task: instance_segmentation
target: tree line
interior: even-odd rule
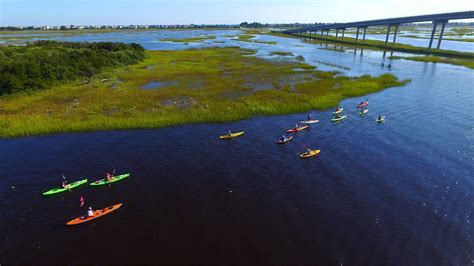
[[[145,58],[144,48],[140,45],[135,43],[130,44],[110,42],[84,43],[80,42],[36,41],[23,46],[10,46],[0,47],[0,95],[8,94],[28,90],[41,90],[57,84],[82,78],[90,78],[104,70],[106,68],[110,68],[138,63]]]

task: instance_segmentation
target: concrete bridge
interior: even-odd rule
[[[324,32],[328,37],[331,30],[335,30],[336,32],[335,38],[338,39],[339,31],[343,32],[340,40],[344,40],[344,33],[347,28],[356,28],[356,44],[358,43],[360,31],[363,30],[363,34],[362,41],[365,41],[366,31],[369,26],[387,26],[387,32],[385,42],[385,46],[388,43],[392,26],[394,30],[393,44],[395,44],[399,26],[406,23],[424,22],[431,21],[434,23],[428,48],[431,49],[438,24],[441,24],[441,29],[437,45],[438,50],[440,47],[446,24],[447,24],[449,20],[470,19],[474,18],[474,11],[466,11],[464,12],[445,13],[439,14],[425,15],[405,17],[374,20],[355,22],[319,25],[310,27],[282,31],[286,34],[298,35],[309,34],[310,36],[317,37],[318,32],[320,32],[320,38],[324,38]]]

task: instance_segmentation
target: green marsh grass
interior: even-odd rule
[[[415,61],[421,62],[442,63],[457,65],[464,66],[468,68],[474,69],[474,60],[467,60],[457,59],[447,58],[435,56],[409,56],[405,57],[397,56],[391,56],[388,58],[393,59],[399,59]]]
[[[194,123],[237,121],[254,116],[286,114],[311,110],[332,108],[347,97],[356,97],[379,91],[389,87],[402,86],[409,81],[400,81],[393,75],[350,77],[341,76],[334,73],[315,70],[313,66],[295,60],[275,61],[263,59],[251,56],[255,51],[231,47],[167,51],[147,51],[145,60],[135,65],[130,65],[98,75],[87,84],[77,81],[54,87],[46,90],[13,94],[0,97],[0,137],[12,137],[69,132],[141,128],[155,128]],[[276,76],[282,80],[290,80],[303,73],[305,77],[292,84],[275,85],[275,89],[255,90],[248,81],[274,81]],[[139,87],[151,81],[172,82],[177,85],[151,90],[144,90]]]
[[[287,56],[291,56],[295,55],[291,52],[275,51],[268,53],[272,55]]]

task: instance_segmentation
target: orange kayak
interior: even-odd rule
[[[74,219],[66,223],[68,225],[75,225],[90,221],[110,213],[118,209],[122,206],[123,203],[119,203],[109,207],[104,208],[99,210],[95,210],[93,216],[87,216],[85,215]]]

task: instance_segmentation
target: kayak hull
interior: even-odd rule
[[[227,135],[229,134],[219,136],[219,139],[229,139],[233,138],[238,137],[244,134],[244,132],[239,132],[235,133],[230,134],[232,135]]]
[[[105,180],[107,179],[101,179],[96,181],[89,184],[91,186],[100,186],[109,184],[117,182],[125,179],[129,177],[130,175],[128,172],[127,174],[117,175],[119,176],[114,176],[112,180],[110,181]]]
[[[284,144],[292,140],[293,138],[293,136],[289,136],[285,141],[280,140],[276,143],[279,144]]]
[[[310,153],[306,152],[301,153],[299,156],[301,158],[307,158],[318,155],[319,154],[321,150],[311,150],[311,152]]]
[[[90,217],[88,216],[82,216],[74,219],[67,222],[66,225],[76,225],[91,221],[108,214],[120,208],[123,204],[124,203],[119,203],[114,205],[98,210],[94,210],[94,215]]]
[[[83,179],[69,184],[67,188],[63,188],[59,187],[60,188],[54,188],[43,193],[42,195],[44,196],[48,196],[57,194],[72,190],[85,184],[88,182],[88,179]]]
[[[333,118],[332,117],[331,122],[338,122],[343,120],[348,117],[345,115],[343,116],[342,116],[339,118]]]
[[[301,131],[309,128],[309,126],[307,125],[305,126],[303,126],[298,128],[290,129],[285,132],[289,133],[293,133]]]
[[[306,120],[304,121],[299,122],[302,124],[311,124],[318,123],[321,121],[319,120]]]

